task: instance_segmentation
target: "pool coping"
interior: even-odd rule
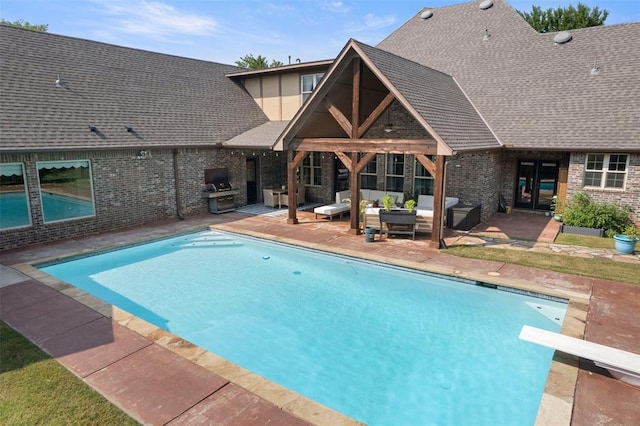
[[[360,425],[361,423],[293,391],[270,381],[225,359],[126,312],[40,270],[35,266],[112,250],[156,240],[209,229],[235,233],[315,250],[363,259],[393,266],[397,266],[454,278],[488,283],[568,300],[567,309],[560,333],[582,339],[584,335],[590,294],[562,289],[539,288],[525,281],[515,282],[512,277],[507,281],[498,274],[455,271],[453,275],[447,268],[388,258],[369,253],[297,240],[220,224],[205,226],[200,226],[167,235],[146,237],[126,244],[116,244],[96,250],[83,250],[73,253],[30,261],[10,266],[16,270],[66,295],[165,348],[240,386],[298,417],[317,425]],[[578,375],[578,358],[555,351],[536,418],[536,424],[570,424]]]

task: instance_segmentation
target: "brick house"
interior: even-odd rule
[[[350,146],[360,154],[373,153],[360,175],[361,188],[400,191],[411,196],[441,192],[481,205],[484,219],[497,211],[500,194],[514,208],[548,211],[553,194],[565,198],[582,189],[594,199],[628,205],[634,209],[634,220],[640,221],[640,87],[636,73],[640,65],[640,22],[538,35],[505,1],[495,0],[485,9],[487,2],[473,2],[429,10],[421,10],[374,48],[351,40],[336,59],[256,71],[0,25],[0,171],[1,179],[0,250],[205,213],[208,205],[202,195],[205,169],[227,167],[238,205],[262,202],[261,189],[297,180],[305,184],[309,201],[328,202],[351,182],[344,165],[350,151],[333,148],[313,150],[292,163],[298,142],[344,138],[355,144],[368,140],[372,145]],[[356,127],[366,126],[366,135],[345,134],[353,117],[354,78],[344,71],[357,59],[363,76]],[[60,210],[56,198],[71,191],[76,205]],[[431,141],[414,153],[407,141]],[[380,149],[374,141],[394,141]],[[440,175],[434,177],[435,164],[441,164]]]

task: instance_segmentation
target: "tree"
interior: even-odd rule
[[[284,65],[283,63],[274,59],[268,64],[267,58],[260,55],[254,58],[253,54],[249,54],[244,56],[234,63],[240,67],[252,69],[263,69],[281,66]]]
[[[48,32],[48,24],[32,24],[22,19],[17,20],[13,22],[8,21],[2,18],[0,20],[0,24],[3,24],[15,27],[23,28],[43,32]]]
[[[560,7],[554,10],[551,7],[544,12],[540,7],[533,5],[531,13],[521,11],[517,11],[535,30],[541,33],[553,32],[583,28],[603,25],[609,13],[606,9],[601,11],[597,6],[593,9],[579,2],[576,8],[572,4],[566,8]]]

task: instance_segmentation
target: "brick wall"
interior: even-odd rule
[[[481,218],[485,219],[497,211],[499,198],[504,178],[503,166],[504,160],[502,151],[488,151],[483,152],[459,154],[447,159],[446,173],[447,181],[445,190],[447,196],[457,196],[461,201],[473,203],[481,203]]]
[[[178,211],[185,217],[206,213],[209,209],[202,192],[205,187],[204,170],[208,168],[228,167],[232,186],[241,193],[236,197],[236,205],[246,204],[246,158],[241,155],[232,155],[228,150],[206,149],[150,149],[147,158],[138,158],[138,151],[130,150],[98,151],[83,151],[47,153],[1,154],[0,163],[22,162],[25,168],[27,188],[32,220],[32,226],[0,231],[0,250],[69,238],[74,238],[122,228],[178,218]],[[36,161],[84,160],[91,162],[95,208],[95,216],[43,224]],[[180,208],[176,208],[176,177],[173,160],[177,163],[177,177]]]

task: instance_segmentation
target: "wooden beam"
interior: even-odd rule
[[[367,164],[375,157],[377,153],[375,152],[368,152],[366,155],[359,160],[355,168],[354,172],[359,173],[360,173]]]
[[[440,247],[440,242],[442,238],[442,233],[444,198],[444,173],[445,157],[442,155],[438,155],[436,159],[436,172],[434,178],[434,192],[433,215],[432,237],[431,244],[432,247]]]
[[[420,153],[428,155],[433,155],[437,153],[437,144],[435,140],[431,139],[361,139],[339,138],[296,138],[290,142],[289,149],[322,152],[364,152],[395,153],[416,154]]]
[[[436,173],[436,165],[427,157],[423,154],[416,154],[415,156],[416,158],[425,168],[431,175],[431,176],[435,177]]]
[[[352,165],[351,160],[345,153],[340,151],[336,151],[335,153],[347,169],[351,172],[352,170]]]
[[[351,136],[352,132],[352,125],[346,117],[332,102],[328,97],[325,97],[323,101],[326,107],[329,112],[340,126],[345,132],[347,136]]]
[[[366,132],[384,112],[391,104],[395,98],[395,96],[391,91],[387,95],[378,105],[366,119],[358,128],[357,137],[361,138]]]
[[[351,131],[350,136],[354,139],[358,138],[358,131],[360,115],[360,95],[361,73],[361,61],[359,57],[355,57],[353,60],[353,73],[352,96],[352,112]]]

